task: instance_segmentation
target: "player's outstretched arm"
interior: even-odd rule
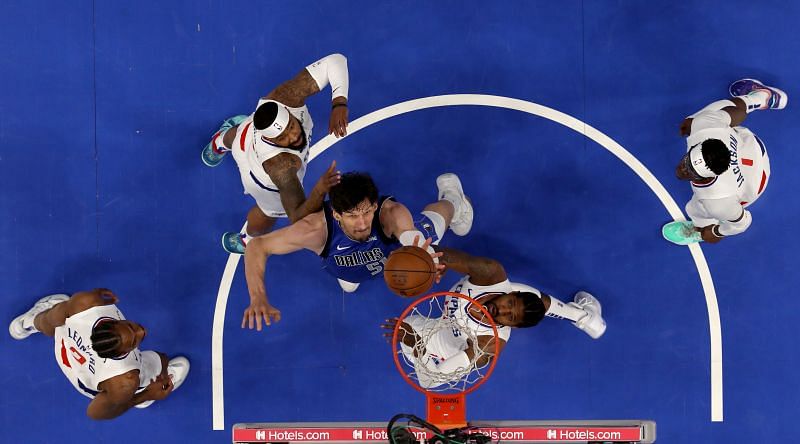
[[[400,243],[405,246],[415,246],[420,247],[428,251],[436,264],[438,272],[436,282],[439,282],[444,271],[444,267],[439,262],[440,253],[437,252],[431,247],[432,239],[425,239],[425,235],[416,228],[411,214],[406,205],[390,200],[384,202],[380,215],[380,221],[385,234],[388,236],[397,238]]]
[[[507,276],[503,266],[497,261],[493,259],[484,257],[473,256],[456,249],[436,246],[436,250],[443,253],[441,260],[447,268],[466,275],[470,275],[470,282],[476,285],[485,286],[496,284],[506,280]]]
[[[171,379],[165,374],[158,375],[142,392],[136,393],[139,383],[139,370],[133,370],[104,381],[100,383],[101,392],[92,400],[87,408],[87,416],[96,420],[104,420],[116,418],[131,408],[140,403],[152,400],[161,400],[167,397],[172,391],[174,387]]]
[[[286,153],[281,153],[264,162],[263,166],[266,172],[278,188],[282,205],[285,210],[290,221],[294,223],[310,214],[321,210],[325,195],[329,192],[330,188],[338,184],[341,180],[341,172],[336,169],[335,159],[329,167],[322,175],[306,198],[303,186],[296,172],[303,166],[297,156]]]
[[[347,65],[347,59],[341,54],[335,53],[322,58],[309,65],[302,70],[293,78],[284,82],[268,94],[266,98],[280,102],[291,107],[299,107],[305,104],[305,99],[319,92],[329,84],[331,84],[332,104],[346,104],[349,91],[349,75]]]
[[[245,310],[242,322],[242,329],[247,325],[251,329],[256,328],[259,332],[262,327],[262,317],[267,326],[273,321],[279,321],[281,317],[280,311],[269,304],[266,289],[265,281],[266,263],[269,256],[288,254],[303,249],[307,249],[319,254],[324,247],[327,234],[327,228],[322,211],[312,214],[289,226],[284,228],[253,239],[249,242],[245,251],[245,273],[250,299],[250,306]]]

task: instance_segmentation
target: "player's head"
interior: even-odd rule
[[[265,101],[256,110],[253,116],[253,124],[258,136],[263,137],[270,143],[283,147],[299,148],[304,146],[306,142],[305,134],[301,124],[297,118],[292,115],[284,105],[274,101]]]
[[[544,304],[539,296],[531,292],[524,292],[517,291],[509,293],[502,294],[492,297],[482,304],[492,317],[495,323],[506,326],[520,328],[532,327],[538,324],[544,316],[546,311]]]
[[[377,209],[378,191],[376,185],[368,173],[349,172],[342,175],[340,183],[332,187],[329,193],[329,197],[334,216],[347,236],[358,241],[364,241],[369,237],[373,220]]]
[[[730,165],[730,153],[727,147],[721,140],[715,139],[707,139],[701,143],[693,146],[689,150],[683,157],[676,168],[676,176],[681,180],[701,181],[707,179],[715,177],[727,171]]]
[[[116,358],[125,355],[139,346],[146,334],[144,327],[139,324],[126,320],[106,320],[98,323],[92,330],[91,339],[92,347],[99,357],[104,358]]]

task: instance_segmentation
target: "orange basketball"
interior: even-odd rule
[[[403,246],[390,254],[384,268],[384,279],[390,290],[403,297],[415,297],[428,291],[433,285],[436,273],[436,267],[430,254],[425,250],[419,247],[409,246]]]

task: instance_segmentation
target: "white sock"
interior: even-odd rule
[[[769,99],[771,98],[772,94],[769,90],[765,89],[757,89],[744,96],[739,96],[737,97],[744,101],[747,106],[746,112],[749,113],[756,110],[767,108]]]
[[[421,214],[428,217],[433,224],[433,228],[438,238],[439,239],[435,242],[432,243],[437,246],[445,234],[447,227],[443,216],[435,211],[422,211]]]
[[[22,327],[25,329],[31,329],[36,332],[40,332],[39,331],[35,326],[34,322],[35,318],[39,313],[37,313],[33,316],[29,316],[22,319]]]
[[[561,301],[550,295],[550,306],[544,316],[560,319],[567,319],[571,321],[576,322],[589,314],[586,311],[571,304],[568,304]]]
[[[225,131],[220,133],[212,140],[213,146],[217,148],[215,149],[221,152],[229,152],[230,148],[226,147],[223,142],[224,136],[227,132],[228,130]]]

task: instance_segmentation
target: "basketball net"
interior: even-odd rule
[[[466,395],[475,390],[488,379],[494,368],[499,350],[497,326],[486,309],[478,302],[462,294],[450,292],[439,292],[418,298],[402,313],[395,327],[392,339],[394,359],[396,366],[406,382],[427,397],[426,420],[442,429],[466,427]],[[470,306],[477,307],[482,315],[481,322],[491,327],[494,338],[481,348],[474,332],[466,325],[469,317],[467,312]],[[443,364],[461,352],[468,354],[469,364],[453,368],[453,364]],[[443,350],[448,356],[438,356]]]

